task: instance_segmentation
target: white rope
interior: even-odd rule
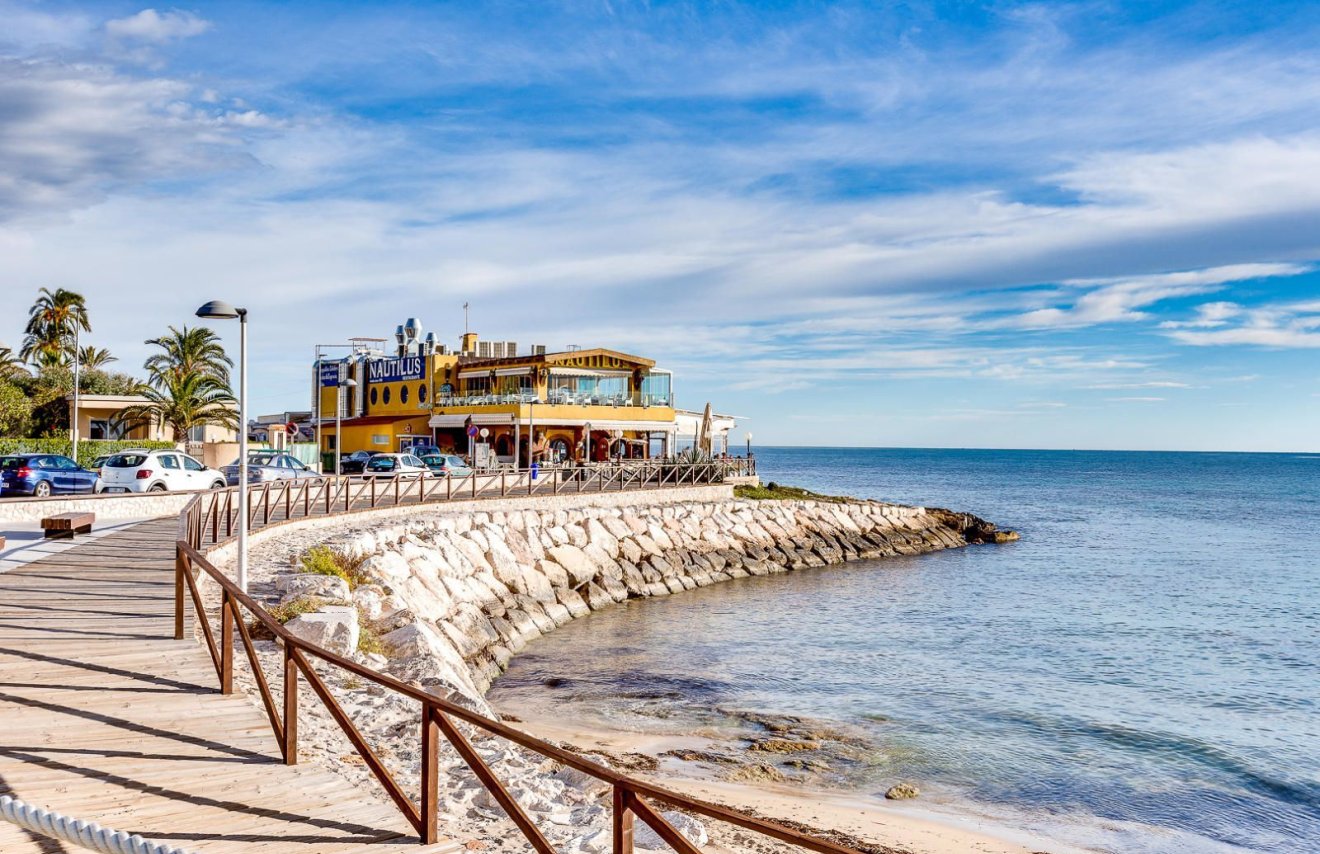
[[[11,796],[0,796],[0,817],[30,831],[82,846],[104,854],[192,854],[185,849],[151,842],[136,834],[132,835],[103,828],[97,823],[71,819],[58,813],[29,805]]]

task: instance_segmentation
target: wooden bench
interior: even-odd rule
[[[91,533],[95,518],[95,514],[90,512],[70,512],[42,518],[41,523],[45,538],[72,538],[77,534],[86,534]]]

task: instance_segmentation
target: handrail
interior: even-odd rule
[[[206,518],[214,512],[201,506],[208,496],[201,493],[181,513],[176,563],[176,639],[184,638],[185,587],[202,627],[202,637],[216,666],[221,693],[233,693],[235,633],[256,676],[258,690],[285,764],[297,763],[297,688],[301,674],[424,843],[438,840],[438,742],[443,735],[513,821],[537,854],[553,854],[553,847],[456,725],[455,720],[506,740],[609,784],[612,790],[613,854],[633,854],[633,820],[638,817],[679,854],[700,854],[700,850],[679,833],[647,800],[663,802],[688,812],[725,822],[819,854],[863,854],[858,850],[812,836],[784,825],[702,800],[621,773],[579,755],[296,637],[206,558],[201,551],[206,532]],[[419,728],[422,750],[420,804],[412,801],[329,691],[310,660],[314,658],[422,704]],[[724,475],[719,461],[692,465],[688,472],[641,467],[626,476],[622,468],[594,480],[603,492],[617,481],[619,489],[654,488],[665,483],[666,474],[673,474],[672,486],[695,482],[718,482]],[[275,703],[243,616],[245,610],[283,646],[283,703]],[[196,574],[202,571],[221,588],[220,639],[218,645],[202,600]],[[334,515],[352,512],[346,485],[336,487]],[[219,493],[210,495],[212,506],[232,504]],[[286,508],[296,506],[290,485],[283,494]],[[305,484],[301,500],[311,507],[310,484]],[[395,478],[393,498],[408,494]],[[338,493],[345,492],[345,510],[338,509]],[[326,509],[332,507],[329,491],[323,493]],[[425,500],[425,487],[415,489],[420,500]]]

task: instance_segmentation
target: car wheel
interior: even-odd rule
[[[163,483],[156,483],[150,487],[147,491],[150,492],[163,492],[167,490],[167,486]]]
[[[213,490],[222,489],[226,488],[226,482],[218,480],[213,482],[210,488]]]
[[[49,483],[45,481],[40,481],[33,487],[33,495],[36,497],[49,497],[52,491]]]

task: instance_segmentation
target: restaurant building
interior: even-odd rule
[[[322,452],[397,451],[418,444],[433,444],[458,454],[493,454],[492,463],[526,466],[531,460],[548,463],[667,457],[677,445],[679,423],[674,404],[672,374],[647,358],[604,348],[570,348],[552,352],[537,344],[522,354],[514,342],[481,342],[476,333],[464,333],[455,350],[439,344],[432,333],[422,339],[420,322],[412,319],[395,331],[395,347],[387,353],[379,339],[356,339],[348,356],[317,364],[313,405],[319,415]]]

